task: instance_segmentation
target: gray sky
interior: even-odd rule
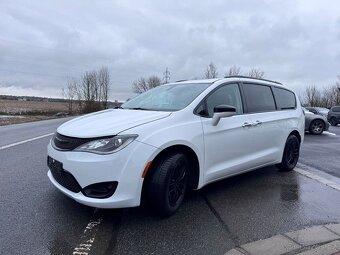
[[[131,83],[142,76],[157,75],[162,77],[166,67],[171,71],[171,81],[203,76],[207,65],[211,62],[216,64],[220,77],[224,76],[226,70],[233,65],[239,65],[245,73],[253,66],[264,70],[266,78],[280,81],[299,92],[307,85],[327,86],[336,80],[340,72],[340,1],[298,0],[273,1],[267,0],[245,0],[175,1],[171,0],[153,1],[139,1],[121,0],[114,1],[62,0],[54,1],[0,0],[0,94],[27,95],[61,97],[61,89],[70,77],[78,78],[82,72],[108,66],[112,79],[112,91],[109,99],[124,100],[132,95]]]

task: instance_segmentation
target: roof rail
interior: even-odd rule
[[[231,76],[226,76],[223,78],[243,78],[254,79],[264,81],[275,83],[280,85],[284,85],[281,83],[276,81],[260,78],[251,77],[247,76],[237,75],[233,75]]]
[[[185,79],[181,80],[178,80],[174,82],[178,82],[189,81]]]

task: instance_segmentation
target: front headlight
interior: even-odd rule
[[[73,150],[75,151],[90,152],[100,154],[108,154],[117,152],[121,150],[130,144],[133,140],[137,138],[138,135],[117,135],[117,136],[95,140],[86,143]]]

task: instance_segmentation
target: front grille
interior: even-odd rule
[[[48,156],[47,161],[48,166],[54,178],[60,185],[73,192],[77,193],[81,191],[81,187],[80,186],[72,174],[68,172],[63,169],[62,163],[55,160]]]
[[[66,136],[56,133],[53,138],[53,144],[55,148],[59,150],[63,150],[68,151],[76,149],[78,147],[83,144],[91,141],[96,139],[98,138],[78,138]]]

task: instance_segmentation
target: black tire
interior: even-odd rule
[[[294,135],[290,135],[287,140],[285,146],[283,155],[281,163],[277,165],[280,171],[292,171],[298,162],[300,149],[300,143],[298,138]]]
[[[332,126],[337,126],[338,125],[337,120],[335,117],[332,117],[329,122]]]
[[[154,208],[159,215],[164,216],[170,216],[176,212],[179,208],[184,198],[187,185],[188,176],[189,172],[189,163],[188,159],[184,154],[180,153],[174,153],[166,156],[159,160],[159,161],[155,167],[155,170],[148,185],[148,201],[150,205]]]
[[[313,120],[310,124],[309,128],[309,132],[313,134],[318,135],[322,134],[325,128],[325,125],[324,121],[323,121],[319,119],[317,119]]]

